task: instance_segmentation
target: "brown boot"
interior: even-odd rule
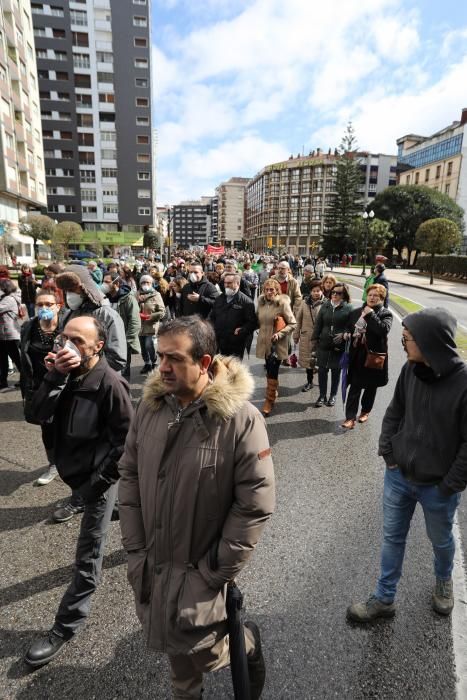
[[[267,417],[271,412],[275,402],[277,394],[278,380],[268,378],[267,380],[266,395],[264,404],[262,410],[263,416]]]

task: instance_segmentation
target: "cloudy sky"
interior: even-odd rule
[[[360,147],[375,152],[396,153],[395,138],[410,132],[430,134],[460,117],[462,107],[467,107],[467,3],[455,0],[254,0],[152,0],[154,122],[158,132],[157,198],[159,205],[212,194],[216,185],[232,176],[251,177],[267,164],[318,148],[338,147],[347,121],[352,119]]]

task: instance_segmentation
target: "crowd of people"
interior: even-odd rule
[[[299,256],[195,255],[186,252],[165,265],[153,256],[129,263],[49,264],[41,281],[24,265],[16,283],[6,268],[0,268],[0,388],[8,390],[9,359],[18,372],[26,422],[39,425],[49,465],[37,484],[46,485],[58,474],[71,489],[71,497],[52,514],[58,524],[82,513],[72,580],[62,598],[51,631],[31,645],[24,658],[31,667],[48,664],[84,625],[101,572],[106,535],[112,519],[120,519],[123,544],[128,556],[128,577],[135,594],[135,604],[149,647],[169,654],[174,698],[201,697],[203,674],[229,664],[225,602],[233,580],[247,563],[274,509],[274,475],[266,424],[279,394],[279,373],[297,363],[305,372],[302,393],[310,392],[317,371],[319,394],[313,408],[334,407],[340,386],[345,403],[344,431],[369,420],[378,388],[388,384],[388,337],[393,322],[383,264],[376,265],[365,285],[361,304],[352,305],[348,285],[327,272],[324,259],[302,260]],[[455,320],[440,309],[411,315],[404,321],[403,344],[415,372],[413,377],[405,364],[383,424],[379,450],[386,462],[385,497],[394,507],[386,512],[381,576],[376,591],[367,601],[349,606],[348,618],[359,623],[393,615],[396,589],[401,573],[405,539],[416,502],[422,503],[435,555],[436,586],[432,607],[441,614],[449,614],[454,604],[451,577],[454,552],[452,524],[459,497],[467,482],[467,373],[455,350]],[[259,628],[253,621],[246,621],[244,635],[251,699],[260,698],[266,675]],[[256,331],[256,356],[265,365],[266,385],[262,414],[249,402],[255,385],[243,357],[251,351]],[[133,356],[140,353],[144,361],[140,373],[147,375],[141,400],[135,408],[129,391]],[[418,416],[423,405],[429,412],[431,452],[417,438],[423,431]],[[435,397],[450,395],[450,410],[441,415],[445,403]],[[438,422],[449,437],[449,450],[439,429]],[[461,398],[452,404],[455,391]]]

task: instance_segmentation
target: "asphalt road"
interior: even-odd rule
[[[420,512],[416,513],[407,548],[406,563],[398,597],[398,611],[394,620],[363,628],[346,623],[345,610],[350,601],[366,597],[372,590],[377,576],[381,533],[381,497],[384,466],[375,453],[381,420],[403,360],[399,321],[395,321],[390,337],[390,385],[380,390],[369,422],[346,434],[339,426],[344,414],[340,399],[334,408],[315,409],[311,405],[318,395],[316,386],[308,393],[300,393],[305,370],[281,368],[280,397],[268,424],[277,478],[278,506],[252,561],[239,580],[246,598],[247,616],[257,621],[261,627],[268,674],[264,699],[371,699],[454,700],[456,677],[451,620],[441,619],[429,607],[433,582],[432,557]],[[49,665],[32,673],[20,658],[36,635],[51,626],[58,603],[69,578],[79,518],[62,525],[51,524],[50,517],[56,503],[67,495],[67,489],[58,479],[42,489],[31,485],[46,464],[37,428],[22,422],[19,392],[0,394],[0,698],[28,700],[92,700],[169,698],[168,669],[164,657],[145,650],[126,577],[118,525],[114,523],[108,544],[104,575],[86,629]],[[207,677],[205,697],[219,700],[233,697],[228,669]],[[255,404],[260,406],[265,383],[262,362],[251,358],[250,365],[257,382]],[[140,378],[135,368],[133,394],[140,394]],[[459,513],[461,528],[467,528],[464,508]]]

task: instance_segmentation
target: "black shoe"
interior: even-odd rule
[[[327,406],[331,407],[335,405],[336,401],[336,397],[335,395],[331,395],[329,399],[326,404]]]
[[[69,501],[54,512],[52,517],[54,521],[58,523],[62,523],[68,521],[75,515],[84,511],[84,504],[75,504]]]
[[[302,392],[306,392],[310,390],[311,390],[312,386],[313,386],[312,383],[307,382],[303,387],[301,390]]]
[[[68,639],[61,635],[55,630],[53,629],[48,632],[47,636],[34,642],[29,648],[24,658],[25,662],[31,666],[35,667],[44,665],[50,662],[60,651]]]
[[[248,668],[250,684],[250,696],[251,700],[258,700],[261,696],[262,691],[265,683],[266,672],[264,659],[262,651],[260,632],[258,627],[253,621],[248,621],[244,624],[253,634],[255,641],[255,649],[253,654],[247,657]]]
[[[317,408],[319,408],[323,406],[326,402],[326,397],[324,396],[320,396],[314,405]]]
[[[140,371],[140,374],[145,375],[143,374],[148,374],[151,370],[151,365],[145,364]]]

